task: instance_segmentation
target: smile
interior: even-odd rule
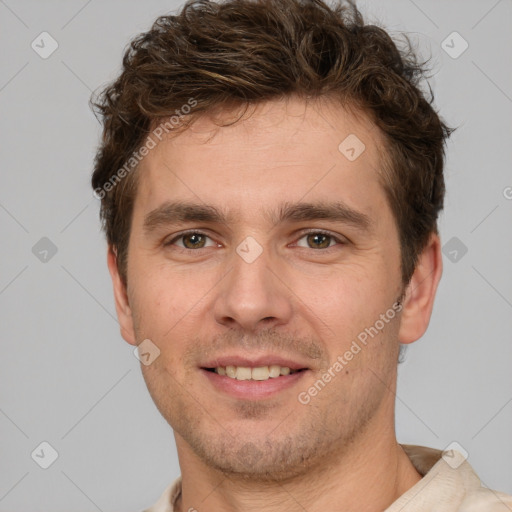
[[[272,378],[272,379],[292,374],[302,370],[293,370],[288,367],[284,367],[279,365],[275,365],[255,367],[234,366],[230,365],[225,367],[221,366],[207,370],[217,373],[219,375],[228,377],[232,379],[241,380],[247,380],[264,381]]]

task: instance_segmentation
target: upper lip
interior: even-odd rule
[[[212,368],[232,366],[243,367],[261,367],[274,365],[278,365],[282,367],[287,367],[292,370],[307,369],[307,365],[306,365],[283,356],[267,354],[266,355],[251,357],[235,355],[229,355],[219,356],[210,360],[204,364],[200,364],[202,368]]]

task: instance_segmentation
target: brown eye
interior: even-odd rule
[[[308,244],[313,248],[326,248],[330,246],[331,237],[328,235],[320,233],[312,234],[307,235]]]
[[[192,232],[183,233],[175,237],[171,240],[163,244],[167,247],[175,245],[179,248],[191,250],[200,249],[207,247],[208,240],[210,244],[209,246],[215,246],[215,243],[205,234],[200,232],[190,231]]]
[[[300,241],[304,239],[306,240],[306,244],[298,242],[297,241],[297,245],[301,247],[313,249],[327,249],[337,244],[339,245],[343,245],[344,241],[328,232],[318,231],[310,231],[309,233],[305,233],[299,240]]]
[[[193,249],[200,248],[204,247],[205,241],[205,236],[197,233],[187,234],[182,236],[184,246],[188,249]]]

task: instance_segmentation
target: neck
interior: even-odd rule
[[[182,474],[182,493],[176,504],[176,510],[182,512],[206,509],[212,512],[253,512],[264,510],[269,512],[300,511],[316,512],[357,510],[361,512],[377,512],[385,509],[422,478],[396,440],[393,424],[388,431],[378,433],[370,427],[350,447],[333,453],[329,458],[308,469],[307,473],[282,482],[271,483],[237,478],[236,475],[225,475],[205,466],[193,453],[185,453],[184,441],[176,434]]]

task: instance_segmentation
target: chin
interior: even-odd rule
[[[195,436],[191,436],[189,431],[184,439],[205,465],[227,476],[242,480],[266,482],[285,482],[307,473],[314,466],[323,464],[331,446],[320,442],[312,443],[310,439],[300,439],[290,437],[269,439],[268,435],[262,435],[262,439],[256,441],[250,432],[243,433],[243,438],[231,438],[226,432],[224,436],[209,436],[199,439]]]

